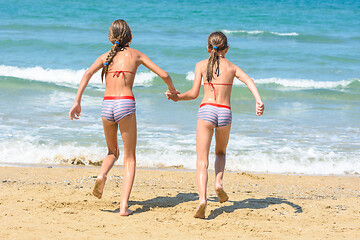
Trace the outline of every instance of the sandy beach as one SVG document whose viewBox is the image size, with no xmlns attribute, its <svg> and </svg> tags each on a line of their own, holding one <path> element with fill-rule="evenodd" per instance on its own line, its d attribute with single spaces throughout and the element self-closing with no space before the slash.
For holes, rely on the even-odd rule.
<svg viewBox="0 0 360 240">
<path fill-rule="evenodd" d="M 209 173 L 208 205 L 205 219 L 194 219 L 193 215 L 197 204 L 197 189 L 195 181 L 195 172 L 173 170 L 162 170 L 138 169 L 130 201 L 130 209 L 134 211 L 133 216 L 123 217 L 118 215 L 122 178 L 122 168 L 114 168 L 110 173 L 103 197 L 100 201 L 90 194 L 99 168 L 58 168 L 36 167 L 0 167 L 1 184 L 0 207 L 0 239 L 152 239 L 323 239 L 360 239 L 360 178 L 356 176 L 316 176 L 237 173 L 225 173 L 225 188 L 230 198 L 228 202 L 221 204 L 217 201 L 213 186 L 213 172 Z"/>
</svg>

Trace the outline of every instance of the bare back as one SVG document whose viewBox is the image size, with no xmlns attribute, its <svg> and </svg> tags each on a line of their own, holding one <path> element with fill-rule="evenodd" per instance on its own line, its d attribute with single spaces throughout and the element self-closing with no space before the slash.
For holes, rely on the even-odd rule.
<svg viewBox="0 0 360 240">
<path fill-rule="evenodd" d="M 225 58 L 220 58 L 219 73 L 219 77 L 215 72 L 215 64 L 214 68 L 214 72 L 212 81 L 208 85 L 206 78 L 206 72 L 208 61 L 208 59 L 202 61 L 198 63 L 197 67 L 199 68 L 204 85 L 204 96 L 201 103 L 215 103 L 223 105 L 230 106 L 230 99 L 232 88 L 233 81 L 236 73 L 236 66 Z"/>
<path fill-rule="evenodd" d="M 106 83 L 105 96 L 133 96 L 132 89 L 137 69 L 142 62 L 141 58 L 143 54 L 139 51 L 135 49 L 129 47 L 125 47 L 123 51 L 119 51 L 115 56 L 109 66 L 108 74 L 106 74 L 105 81 Z M 105 57 L 106 57 L 107 53 L 104 53 Z"/>
</svg>

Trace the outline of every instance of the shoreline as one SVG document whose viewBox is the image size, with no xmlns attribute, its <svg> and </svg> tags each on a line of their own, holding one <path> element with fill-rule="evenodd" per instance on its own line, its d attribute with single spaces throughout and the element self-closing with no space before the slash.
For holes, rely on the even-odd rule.
<svg viewBox="0 0 360 240">
<path fill-rule="evenodd" d="M 99 169 L 78 167 L 55 168 L 35 167 L 0 167 L 0 239 L 7 239 L 41 239 L 106 239 L 110 238 L 155 239 L 171 238 L 176 239 L 323 239 L 360 239 L 360 188 L 360 178 L 343 176 L 313 176 L 237 173 L 227 172 L 224 177 L 224 188 L 230 198 L 228 202 L 219 204 L 214 189 L 214 174 L 209 173 L 208 202 L 205 219 L 193 219 L 198 200 L 195 172 L 163 170 L 138 169 L 129 202 L 129 207 L 135 213 L 128 217 L 122 217 L 118 214 L 121 194 L 123 168 L 115 168 L 110 171 L 102 199 L 95 198 L 91 193 Z"/>
<path fill-rule="evenodd" d="M 38 168 L 66 168 L 89 169 L 100 169 L 100 166 L 92 165 L 84 165 L 62 164 L 45 164 L 13 163 L 8 163 L 0 162 L 0 167 L 6 167 L 33 168 L 31 167 Z M 234 171 L 225 169 L 225 173 L 245 173 L 259 175 L 285 175 L 302 176 L 317 176 L 322 177 L 329 176 L 352 177 L 356 177 L 360 178 L 360 174 L 356 172 L 357 173 L 351 174 L 317 174 L 295 173 L 284 173 L 262 172 L 240 171 Z M 191 172 L 196 172 L 196 169 L 188 169 L 181 167 L 172 166 L 170 167 L 160 167 L 156 168 L 144 167 L 136 167 L 137 170 L 145 170 L 164 171 L 168 171 Z M 123 165 L 114 165 L 112 169 L 123 169 Z M 211 169 L 208 169 L 208 172 L 215 172 Z"/>
</svg>

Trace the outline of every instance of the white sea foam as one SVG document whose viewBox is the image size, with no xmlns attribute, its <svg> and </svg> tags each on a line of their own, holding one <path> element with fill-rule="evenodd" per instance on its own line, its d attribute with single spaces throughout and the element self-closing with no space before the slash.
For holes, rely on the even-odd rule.
<svg viewBox="0 0 360 240">
<path fill-rule="evenodd" d="M 260 144 L 246 137 L 239 142 L 235 138 L 229 145 L 227 153 L 227 164 L 226 169 L 232 171 L 246 171 L 257 172 L 280 173 L 321 174 L 354 174 L 360 172 L 360 163 L 354 154 L 330 152 L 326 152 L 313 148 L 303 148 L 287 146 L 278 148 L 268 149 L 261 148 L 253 149 Z M 55 146 L 51 144 L 35 144 L 28 139 L 23 141 L 8 141 L 0 143 L 0 163 L 35 164 L 68 164 L 81 163 L 86 165 L 100 162 L 104 157 L 106 153 L 106 147 L 95 145 L 85 147 L 81 146 L 67 145 Z M 196 155 L 193 141 L 185 148 L 179 144 L 164 144 L 163 140 L 154 138 L 149 146 L 138 146 L 137 153 L 137 163 L 139 167 L 148 167 L 152 168 L 165 167 L 181 166 L 187 169 L 196 169 Z M 212 158 L 209 162 L 209 169 L 214 169 L 214 162 Z M 212 146 L 209 156 L 213 156 L 214 150 L 214 146 Z M 123 161 L 117 161 L 115 165 L 121 165 Z M 120 149 L 120 158 L 122 158 L 123 149 Z M 244 144 L 239 150 L 239 143 Z"/>
<path fill-rule="evenodd" d="M 57 84 L 60 85 L 72 87 L 77 87 L 86 69 L 77 70 L 67 69 L 45 69 L 41 67 L 23 68 L 10 66 L 0 65 L 0 76 L 7 76 L 21 78 L 31 80 Z M 258 84 L 276 84 L 287 88 L 310 89 L 332 89 L 341 87 L 345 87 L 355 81 L 353 80 L 329 81 L 316 81 L 309 79 L 293 79 L 271 78 L 266 78 L 262 79 L 253 79 Z M 157 75 L 152 72 L 137 72 L 135 79 L 134 86 L 150 86 L 153 80 Z M 101 82 L 100 71 L 92 77 L 90 84 L 101 86 Z M 186 79 L 190 81 L 194 80 L 194 71 L 190 71 L 186 73 Z M 243 85 L 241 82 L 235 79 L 234 82 L 235 85 Z"/>
<path fill-rule="evenodd" d="M 316 81 L 309 79 L 291 79 L 271 78 L 267 78 L 265 79 L 256 79 L 254 80 L 256 84 L 277 84 L 288 88 L 311 89 L 332 89 L 340 87 L 345 87 L 349 85 L 349 84 L 353 82 L 352 80 L 330 81 Z"/>
<path fill-rule="evenodd" d="M 73 87 L 77 87 L 82 77 L 86 70 L 84 69 L 79 70 L 65 69 L 56 69 L 44 68 L 37 66 L 35 67 L 25 68 L 10 66 L 0 65 L 0 76 L 6 76 L 26 79 L 31 80 L 44 82 Z M 157 74 L 150 72 L 140 72 L 136 74 L 134 86 L 148 86 L 152 81 Z M 92 78 L 90 84 L 97 85 L 101 85 L 101 71 L 98 71 Z"/>
<path fill-rule="evenodd" d="M 85 71 L 85 69 L 80 70 L 62 69 L 45 69 L 38 66 L 29 68 L 25 68 L 10 66 L 0 65 L 0 76 L 7 76 L 26 79 L 31 80 L 54 83 L 61 83 L 74 84 L 74 85 L 79 83 L 81 78 Z"/>
<path fill-rule="evenodd" d="M 187 71 L 186 78 L 187 80 L 192 81 L 193 81 L 195 77 L 194 72 L 190 71 L 188 73 Z"/>
<path fill-rule="evenodd" d="M 33 164 L 47 164 L 45 163 L 53 164 L 68 163 L 75 159 L 79 159 L 85 164 L 89 164 L 89 161 L 93 161 L 96 162 L 101 160 L 104 156 L 105 151 L 105 147 L 103 148 L 95 146 L 83 147 L 85 146 L 63 145 L 55 146 L 51 144 L 44 144 L 34 143 L 34 141 L 29 141 L 29 139 L 23 139 L 22 141 L 14 140 L 0 142 L 0 162 L 5 163 Z"/>
<path fill-rule="evenodd" d="M 285 33 L 271 32 L 270 33 L 272 34 L 282 36 L 297 36 L 300 34 L 295 32 Z"/>
<path fill-rule="evenodd" d="M 226 30 L 221 30 L 226 34 L 231 35 L 235 33 L 240 33 L 252 35 L 259 35 L 268 33 L 273 35 L 282 36 L 297 36 L 300 34 L 295 32 L 283 33 L 275 32 L 259 30 L 247 31 L 249 30 L 228 30 L 224 29 Z"/>
<path fill-rule="evenodd" d="M 275 84 L 286 88 L 303 89 L 328 89 L 343 88 L 354 82 L 359 80 L 354 79 L 352 80 L 330 81 L 316 81 L 309 79 L 292 79 L 272 78 L 266 78 L 262 79 L 254 79 L 254 81 L 257 85 L 268 84 Z M 194 72 L 190 71 L 186 73 L 186 79 L 190 81 L 194 81 Z M 245 86 L 243 83 L 236 79 L 234 79 L 234 85 L 240 85 Z"/>
<path fill-rule="evenodd" d="M 253 151 L 246 151 L 239 153 L 229 152 L 227 160 L 227 166 L 232 166 L 228 170 L 241 171 L 263 172 L 276 173 L 289 173 L 312 174 L 342 174 L 351 173 L 349 174 L 359 173 L 360 169 L 360 164 L 356 159 L 356 157 L 352 154 L 319 151 L 313 148 L 297 148 L 285 147 L 288 149 L 278 149 L 279 151 L 275 150 L 271 152 Z"/>
<path fill-rule="evenodd" d="M 258 30 L 253 31 L 237 30 L 224 30 L 225 35 L 226 34 L 230 34 L 231 35 L 233 33 L 240 33 L 255 34 L 261 34 L 265 32 L 263 31 L 256 31 Z"/>
<path fill-rule="evenodd" d="M 155 73 L 151 72 L 139 72 L 138 74 L 137 72 L 135 79 L 134 86 L 149 86 L 153 80 L 157 75 Z"/>
</svg>

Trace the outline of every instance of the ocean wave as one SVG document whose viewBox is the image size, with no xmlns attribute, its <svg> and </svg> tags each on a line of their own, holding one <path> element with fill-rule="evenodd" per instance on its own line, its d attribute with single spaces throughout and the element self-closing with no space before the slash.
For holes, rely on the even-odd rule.
<svg viewBox="0 0 360 240">
<path fill-rule="evenodd" d="M 6 141 L 0 142 L 0 162 L 5 163 L 30 164 L 61 164 L 65 163 L 86 165 L 90 165 L 99 162 L 104 158 L 106 151 L 105 147 L 99 147 L 95 145 L 89 146 L 89 147 L 69 145 L 58 145 L 58 146 L 43 144 L 39 144 L 33 143 L 29 141 L 20 141 L 15 140 L 11 141 Z M 17 153 L 21 152 L 21 154 Z"/>
<path fill-rule="evenodd" d="M 269 85 L 275 87 L 283 87 L 289 89 L 291 88 L 292 90 L 297 89 L 301 90 L 306 89 L 331 89 L 348 88 L 350 87 L 355 88 L 359 87 L 360 79 L 343 80 L 337 81 L 315 81 L 311 79 L 294 79 L 272 78 L 265 78 L 263 79 L 254 79 L 254 82 L 258 85 Z M 189 71 L 186 75 L 186 80 L 193 81 L 195 76 L 193 71 Z M 236 79 L 234 79 L 234 85 L 246 86 L 243 83 Z"/>
<path fill-rule="evenodd" d="M 358 79 L 351 80 L 331 81 L 316 81 L 309 79 L 290 79 L 272 78 L 269 78 L 265 79 L 256 79 L 254 80 L 256 84 L 263 85 L 277 85 L 283 87 L 297 89 L 332 89 L 345 88 L 359 81 Z"/>
<path fill-rule="evenodd" d="M 0 65 L 0 76 L 4 76 L 20 78 L 30 80 L 56 84 L 59 85 L 71 87 L 77 87 L 82 77 L 86 70 L 84 69 L 79 70 L 65 69 L 53 69 L 38 67 L 40 66 L 26 68 L 10 66 Z M 150 85 L 152 81 L 157 75 L 152 72 L 138 72 L 135 77 L 134 86 L 146 86 Z M 97 71 L 92 78 L 90 85 L 101 85 L 101 71 Z"/>
<path fill-rule="evenodd" d="M 234 154 L 231 157 L 231 152 L 229 152 L 230 157 L 227 157 L 227 164 L 231 165 L 231 170 L 236 171 L 266 172 L 269 173 L 287 173 L 324 175 L 333 174 L 355 174 L 360 172 L 360 165 L 356 159 L 352 154 L 319 151 L 313 148 L 295 148 L 285 147 L 282 149 L 278 149 L 269 153 L 256 150 L 256 151 L 241 152 L 241 154 Z M 236 160 L 238 159 L 243 159 L 240 161 Z"/>
<path fill-rule="evenodd" d="M 267 34 L 279 36 L 297 36 L 301 34 L 294 32 L 284 33 L 274 32 L 262 30 L 256 30 L 252 31 L 244 30 L 228 30 L 224 29 L 226 30 L 222 30 L 225 34 L 230 35 L 234 34 L 249 35 L 260 35 Z"/>
<path fill-rule="evenodd" d="M 318 34 L 302 33 L 302 34 L 295 32 L 285 32 L 283 33 L 279 32 L 275 32 L 263 30 L 255 30 L 251 31 L 247 30 L 222 30 L 224 33 L 230 36 L 243 36 L 266 37 L 287 37 L 291 39 L 293 39 L 300 42 L 309 43 L 315 43 L 334 44 L 338 43 L 340 44 L 347 40 L 346 38 L 342 38 L 326 35 Z M 350 38 L 349 38 L 348 40 L 355 40 Z"/>
<path fill-rule="evenodd" d="M 248 138 L 241 141 L 244 149 L 239 149 L 237 139 L 231 142 L 228 148 L 227 165 L 227 170 L 232 171 L 246 171 L 257 172 L 280 173 L 317 174 L 355 174 L 360 172 L 360 164 L 354 154 L 348 153 L 325 152 L 311 148 L 286 147 L 275 149 L 269 152 L 268 149 L 264 149 L 248 150 L 253 145 L 258 145 L 258 143 L 246 141 Z M 47 144 L 37 144 L 27 141 L 11 141 L 0 142 L 0 164 L 57 164 L 80 165 L 101 165 L 107 150 L 105 146 L 100 147 L 94 144 L 90 146 L 75 146 L 72 144 L 57 145 Z M 142 160 L 138 162 L 139 167 L 157 168 L 172 167 L 181 167 L 187 169 L 195 169 L 196 151 L 185 152 L 179 148 L 182 146 L 171 146 L 165 147 L 162 143 L 155 151 L 147 151 L 141 147 L 137 150 L 137 158 Z M 214 162 L 210 160 L 209 165 L 210 170 L 214 168 Z M 115 165 L 121 165 L 123 161 L 117 161 Z M 212 148 L 210 155 L 214 153 Z"/>
<path fill-rule="evenodd" d="M 37 66 L 38 67 L 25 68 L 10 66 L 0 65 L 0 76 L 5 76 L 49 83 L 53 83 L 57 85 L 75 88 L 78 86 L 82 77 L 86 70 L 84 69 L 79 70 L 65 69 L 47 69 Z M 360 85 L 360 79 L 355 79 L 335 81 L 317 81 L 310 79 L 295 79 L 277 78 L 273 78 L 253 79 L 257 85 L 267 85 L 273 88 L 277 88 L 282 87 L 288 90 L 319 89 L 343 89 L 347 88 L 354 89 L 358 89 Z M 153 79 L 158 76 L 149 70 L 145 72 L 138 72 L 135 77 L 134 86 L 149 86 L 153 85 Z M 89 84 L 98 87 L 102 86 L 100 72 L 99 70 L 92 78 Z M 195 76 L 193 71 L 190 71 L 185 74 L 185 79 L 189 81 L 193 81 Z M 246 87 L 244 84 L 236 79 L 234 79 L 234 85 Z"/>
<path fill-rule="evenodd" d="M 186 76 L 186 80 L 193 81 L 195 77 L 194 72 L 190 71 L 188 72 L 187 72 Z"/>
</svg>

